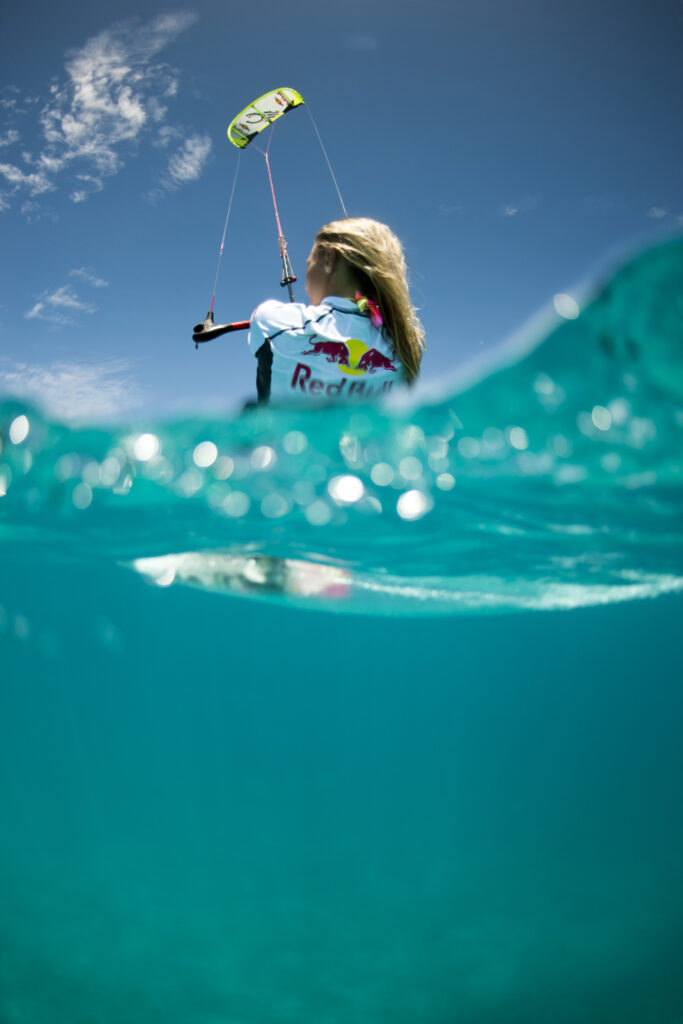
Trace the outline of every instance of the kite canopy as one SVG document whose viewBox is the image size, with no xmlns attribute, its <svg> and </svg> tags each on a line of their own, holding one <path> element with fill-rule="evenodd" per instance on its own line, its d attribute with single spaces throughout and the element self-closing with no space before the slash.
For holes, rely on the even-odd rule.
<svg viewBox="0 0 683 1024">
<path fill-rule="evenodd" d="M 270 92 L 260 97 L 248 106 L 235 117 L 227 129 L 228 138 L 235 146 L 241 149 L 247 146 L 255 136 L 284 114 L 305 102 L 300 94 L 291 88 L 281 88 Z"/>
</svg>

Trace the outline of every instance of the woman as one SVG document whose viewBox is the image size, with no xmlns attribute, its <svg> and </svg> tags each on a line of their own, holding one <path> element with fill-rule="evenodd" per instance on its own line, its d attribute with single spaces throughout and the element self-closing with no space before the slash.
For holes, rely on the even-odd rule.
<svg viewBox="0 0 683 1024">
<path fill-rule="evenodd" d="M 401 384 L 410 384 L 417 378 L 424 347 L 424 334 L 411 301 L 406 276 L 406 265 L 401 243 L 387 226 L 368 218 L 350 218 L 326 224 L 317 235 L 307 263 L 306 286 L 311 306 L 270 300 L 258 306 L 251 318 L 249 344 L 258 361 L 257 386 L 259 401 L 323 401 L 369 400 L 380 397 Z"/>
</svg>

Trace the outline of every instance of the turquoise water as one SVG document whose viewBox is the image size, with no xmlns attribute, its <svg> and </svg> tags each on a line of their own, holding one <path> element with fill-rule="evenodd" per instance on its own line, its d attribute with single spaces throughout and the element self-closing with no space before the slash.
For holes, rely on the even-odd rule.
<svg viewBox="0 0 683 1024">
<path fill-rule="evenodd" d="M 0 1021 L 4 1024 L 339 1022 L 680 1024 L 683 1017 L 682 945 L 683 767 L 680 626 L 682 615 L 683 243 L 672 242 L 642 254 L 581 297 L 579 318 L 546 317 L 500 355 L 408 406 L 307 411 L 257 410 L 229 422 L 193 420 L 69 428 L 7 398 L 0 407 Z"/>
</svg>

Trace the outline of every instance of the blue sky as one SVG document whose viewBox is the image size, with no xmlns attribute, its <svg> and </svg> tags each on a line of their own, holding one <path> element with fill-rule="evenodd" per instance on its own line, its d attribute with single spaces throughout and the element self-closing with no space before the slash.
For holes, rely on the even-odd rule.
<svg viewBox="0 0 683 1024">
<path fill-rule="evenodd" d="M 183 8 L 156 2 L 29 2 L 4 7 L 0 29 L 3 80 L 0 89 L 0 223 L 3 269 L 0 296 L 0 390 L 23 393 L 61 417 L 132 418 L 235 408 L 254 392 L 255 363 L 240 333 L 194 349 L 190 331 L 209 309 L 218 248 L 238 152 L 224 136 L 229 120 L 254 97 L 284 84 L 301 91 L 318 124 L 350 214 L 371 216 L 389 223 L 405 243 L 428 343 L 423 379 L 437 380 L 475 354 L 491 349 L 559 292 L 567 292 L 620 252 L 682 227 L 680 98 L 683 93 L 683 3 L 679 0 L 574 0 L 350 0 L 344 4 L 200 1 Z M 259 301 L 282 296 L 275 226 L 263 159 L 251 149 L 243 154 L 216 300 L 216 320 L 246 319 Z M 270 156 L 293 267 L 303 281 L 307 254 L 317 227 L 342 213 L 307 112 L 302 107 L 281 120 L 274 132 Z"/>
</svg>

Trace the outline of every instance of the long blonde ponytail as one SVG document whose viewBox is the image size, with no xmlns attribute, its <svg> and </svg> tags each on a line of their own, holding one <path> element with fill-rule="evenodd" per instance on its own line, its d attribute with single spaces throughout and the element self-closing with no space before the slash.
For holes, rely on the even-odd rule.
<svg viewBox="0 0 683 1024">
<path fill-rule="evenodd" d="M 349 218 L 328 223 L 318 232 L 315 242 L 323 251 L 337 253 L 352 270 L 359 283 L 359 290 L 378 305 L 383 318 L 384 328 L 404 368 L 409 384 L 417 378 L 425 345 L 424 332 L 411 301 L 407 279 L 407 271 L 403 248 L 399 240 L 386 225 L 368 218 Z"/>
</svg>

